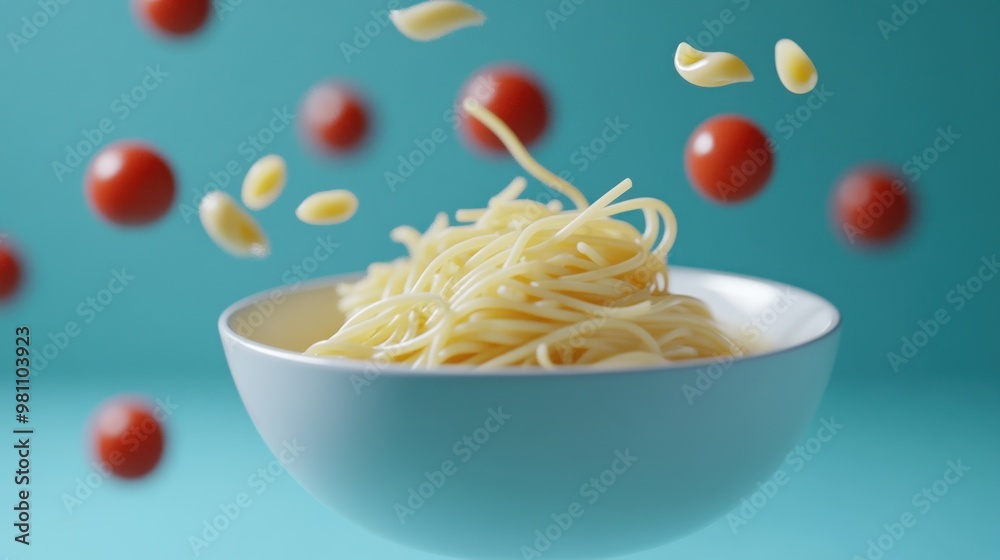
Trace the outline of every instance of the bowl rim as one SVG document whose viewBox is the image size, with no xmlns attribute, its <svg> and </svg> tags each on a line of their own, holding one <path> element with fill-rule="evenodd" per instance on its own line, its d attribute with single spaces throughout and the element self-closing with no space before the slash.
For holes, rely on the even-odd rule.
<svg viewBox="0 0 1000 560">
<path fill-rule="evenodd" d="M 240 299 L 226 308 L 218 318 L 218 327 L 225 345 L 227 337 L 237 343 L 254 351 L 292 362 L 324 367 L 332 373 L 355 375 L 372 367 L 377 370 L 376 375 L 402 375 L 420 377 L 430 377 L 459 375 L 484 378 L 529 376 L 534 377 L 570 376 L 633 373 L 669 373 L 694 369 L 717 363 L 742 363 L 765 359 L 806 348 L 819 343 L 840 332 L 842 316 L 838 308 L 825 298 L 810 291 L 788 284 L 755 276 L 693 267 L 671 265 L 669 270 L 691 272 L 722 278 L 737 278 L 762 283 L 777 289 L 791 288 L 816 299 L 832 313 L 834 319 L 820 333 L 799 343 L 761 352 L 726 358 L 699 358 L 667 364 L 616 367 L 611 369 L 586 365 L 558 367 L 551 370 L 535 366 L 499 366 L 495 368 L 473 368 L 459 364 L 446 364 L 430 368 L 413 368 L 409 365 L 327 356 L 312 356 L 263 344 L 240 335 L 230 325 L 230 319 L 244 309 L 271 297 L 275 290 L 282 290 L 285 294 L 326 287 L 330 285 L 358 279 L 364 276 L 364 272 L 342 273 L 299 282 L 294 288 L 284 285 L 268 289 Z"/>
</svg>

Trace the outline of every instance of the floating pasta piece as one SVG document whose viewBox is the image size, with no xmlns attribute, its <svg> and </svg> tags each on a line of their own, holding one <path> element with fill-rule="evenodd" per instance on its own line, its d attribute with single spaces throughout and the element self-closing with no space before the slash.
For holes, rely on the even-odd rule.
<svg viewBox="0 0 1000 560">
<path fill-rule="evenodd" d="M 329 225 L 341 223 L 351 218 L 356 212 L 358 205 L 358 199 L 353 193 L 347 190 L 332 190 L 315 193 L 306 198 L 298 207 L 295 215 L 303 222 L 314 225 Z"/>
<path fill-rule="evenodd" d="M 477 25 L 481 25 L 486 21 L 483 13 L 464 3 L 452 0 L 429 0 L 404 9 L 392 10 L 389 15 L 391 20 L 395 26 L 404 36 L 417 41 L 428 41 L 436 39 L 462 28 Z"/>
<path fill-rule="evenodd" d="M 738 57 L 732 54 L 724 52 L 705 52 L 699 51 L 685 42 L 681 42 L 676 51 L 674 61 L 675 67 L 679 75 L 688 82 L 701 87 L 717 87 L 742 82 L 749 82 L 754 80 L 752 73 L 746 64 Z"/>
<path fill-rule="evenodd" d="M 797 94 L 805 94 L 812 90 L 818 82 L 818 75 L 815 65 L 799 45 L 790 39 L 781 39 L 775 45 L 775 60 L 778 76 L 783 85 L 790 91 Z"/>
<path fill-rule="evenodd" d="M 253 210 L 263 209 L 275 201 L 283 190 L 287 177 L 287 167 L 283 158 L 277 155 L 271 154 L 261 158 L 252 165 L 245 176 L 242 186 L 241 198 L 245 206 Z"/>
<path fill-rule="evenodd" d="M 219 247 L 235 256 L 265 258 L 269 253 L 269 244 L 265 234 L 256 221 L 227 194 L 221 191 L 213 191 L 204 196 L 199 205 L 199 217 L 206 232 Z"/>
</svg>

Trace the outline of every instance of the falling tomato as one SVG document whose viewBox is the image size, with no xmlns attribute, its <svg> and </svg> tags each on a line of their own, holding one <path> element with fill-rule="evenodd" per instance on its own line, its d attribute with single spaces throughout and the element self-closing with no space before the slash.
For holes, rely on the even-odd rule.
<svg viewBox="0 0 1000 560">
<path fill-rule="evenodd" d="M 159 463 L 163 455 L 165 439 L 163 427 L 157 415 L 159 411 L 132 397 L 119 397 L 102 404 L 96 411 L 92 426 L 92 444 L 95 455 L 108 472 L 116 476 L 129 479 L 140 478 L 150 473 Z"/>
<path fill-rule="evenodd" d="M 90 162 L 85 180 L 85 190 L 92 209 L 111 222 L 126 226 L 144 225 L 158 220 L 168 212 L 174 199 L 176 187 L 173 173 L 168 163 L 154 148 L 138 141 L 124 141 L 110 145 L 97 154 Z"/>
<path fill-rule="evenodd" d="M 181 36 L 193 34 L 204 26 L 210 14 L 211 4 L 210 0 L 133 0 L 135 8 L 139 16 L 148 26 L 161 33 L 174 36 Z"/>
<path fill-rule="evenodd" d="M 344 84 L 333 82 L 324 82 L 311 88 L 302 101 L 300 111 L 300 124 L 302 133 L 313 147 L 322 153 L 331 154 L 343 154 L 356 150 L 367 137 L 369 126 L 369 111 L 362 98 L 354 89 Z"/>
<path fill-rule="evenodd" d="M 896 238 L 905 231 L 911 219 L 912 205 L 910 189 L 904 180 L 888 167 L 866 165 L 851 170 L 838 183 L 834 192 L 831 208 L 835 226 L 850 244 L 859 242 L 867 244 L 885 243 Z"/>
<path fill-rule="evenodd" d="M 496 66 L 481 70 L 468 79 L 460 92 L 459 105 L 466 98 L 473 98 L 503 121 L 526 147 L 536 142 L 546 131 L 549 120 L 548 98 L 538 80 L 527 71 L 513 66 Z M 487 152 L 505 153 L 506 149 L 501 141 L 485 126 L 474 119 L 467 118 L 462 121 L 464 136 L 470 143 Z"/>
<path fill-rule="evenodd" d="M 744 201 L 756 195 L 767 183 L 773 171 L 775 157 L 772 143 L 760 128 L 747 118 L 737 115 L 720 115 L 706 120 L 693 131 L 687 143 L 684 154 L 685 168 L 689 179 L 702 195 L 714 201 L 724 203 L 735 203 Z"/>
</svg>

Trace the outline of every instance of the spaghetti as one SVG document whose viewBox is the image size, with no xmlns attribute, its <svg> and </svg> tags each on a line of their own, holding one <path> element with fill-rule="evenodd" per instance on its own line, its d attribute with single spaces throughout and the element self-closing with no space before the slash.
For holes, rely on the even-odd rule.
<svg viewBox="0 0 1000 560">
<path fill-rule="evenodd" d="M 528 183 L 520 176 L 490 200 L 486 208 L 459 210 L 453 226 L 442 212 L 423 235 L 407 225 L 394 229 L 390 237 L 405 246 L 409 255 L 393 262 L 372 264 L 363 280 L 338 286 L 345 323 L 330 338 L 313 344 L 305 353 L 359 359 L 379 359 L 424 368 L 445 364 L 462 364 L 476 367 L 594 365 L 616 367 L 661 364 L 693 358 L 729 355 L 738 347 L 717 325 L 706 306 L 697 299 L 668 292 L 666 257 L 675 240 L 676 221 L 668 204 L 653 198 L 620 199 L 633 185 L 627 178 L 590 205 L 580 191 L 536 162 L 502 120 L 471 99 L 464 102 L 465 111 L 491 129 L 528 173 L 566 197 L 576 208 L 564 210 L 558 200 L 542 201 L 519 198 Z M 641 212 L 646 224 L 642 232 L 616 216 L 633 211 Z"/>
</svg>

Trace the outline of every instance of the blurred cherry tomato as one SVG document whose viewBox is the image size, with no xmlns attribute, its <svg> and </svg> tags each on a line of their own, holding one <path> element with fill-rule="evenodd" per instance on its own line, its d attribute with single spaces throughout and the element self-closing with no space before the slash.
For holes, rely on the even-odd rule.
<svg viewBox="0 0 1000 560">
<path fill-rule="evenodd" d="M 168 212 L 175 197 L 175 184 L 173 172 L 167 163 L 153 148 L 135 141 L 123 141 L 104 148 L 90 162 L 85 180 L 85 188 L 91 207 L 103 217 L 116 224 L 130 226 L 147 224 L 160 218 Z"/>
<path fill-rule="evenodd" d="M 150 473 L 159 463 L 163 453 L 165 437 L 163 428 L 155 410 L 138 400 L 128 397 L 119 397 L 102 404 L 96 411 L 92 427 L 93 450 L 97 458 L 113 475 L 129 479 L 142 477 Z"/>
<path fill-rule="evenodd" d="M 849 243 L 874 243 L 885 242 L 895 238 L 905 230 L 910 220 L 912 207 L 908 185 L 896 173 L 887 168 L 872 166 L 862 166 L 851 171 L 840 180 L 835 189 L 832 204 L 832 209 L 835 225 Z"/>
<path fill-rule="evenodd" d="M 497 66 L 483 69 L 471 77 L 463 86 L 458 101 L 460 106 L 464 99 L 471 97 L 500 118 L 513 132 L 525 146 L 530 146 L 540 138 L 546 130 L 549 118 L 548 102 L 544 91 L 535 78 L 525 70 L 510 66 Z M 476 146 L 486 151 L 506 153 L 506 149 L 500 140 L 486 127 L 473 118 L 464 118 L 462 126 L 466 139 Z"/>
<path fill-rule="evenodd" d="M 357 149 L 366 137 L 369 126 L 368 110 L 361 98 L 354 90 L 345 85 L 332 82 L 326 82 L 314 86 L 306 95 L 301 104 L 300 113 L 300 122 L 301 130 L 315 149 L 328 154 L 345 153 Z"/>
<path fill-rule="evenodd" d="M 706 120 L 694 130 L 687 143 L 684 156 L 685 168 L 690 182 L 708 199 L 723 203 L 736 203 L 752 197 L 766 185 L 772 173 L 775 158 L 770 141 L 760 128 L 751 121 L 739 115 L 720 115 Z"/>
<path fill-rule="evenodd" d="M 0 304 L 12 297 L 17 291 L 21 283 L 22 277 L 22 269 L 18 255 L 9 244 L 0 238 Z"/>
<path fill-rule="evenodd" d="M 133 0 L 135 8 L 142 19 L 155 30 L 165 34 L 178 36 L 191 34 L 202 28 L 208 19 L 211 7 L 211 0 Z"/>
</svg>

